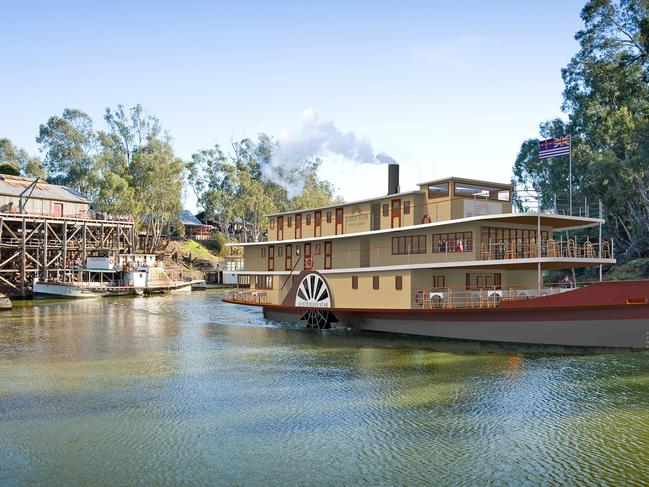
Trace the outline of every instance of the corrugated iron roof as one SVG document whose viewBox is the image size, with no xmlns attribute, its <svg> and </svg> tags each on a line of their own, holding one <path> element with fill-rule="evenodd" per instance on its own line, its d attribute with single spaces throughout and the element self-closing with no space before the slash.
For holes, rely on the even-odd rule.
<svg viewBox="0 0 649 487">
<path fill-rule="evenodd" d="M 36 184 L 30 198 L 35 198 L 60 201 L 66 201 L 84 203 L 90 203 L 90 201 L 78 192 L 68 187 L 48 183 L 44 181 L 40 181 Z M 30 184 L 34 182 L 34 179 L 10 175 L 0 174 L 0 195 L 18 197 Z"/>
<path fill-rule="evenodd" d="M 183 225 L 198 226 L 207 226 L 204 224 L 195 216 L 188 210 L 185 210 L 181 213 L 180 218 L 182 221 Z"/>
</svg>

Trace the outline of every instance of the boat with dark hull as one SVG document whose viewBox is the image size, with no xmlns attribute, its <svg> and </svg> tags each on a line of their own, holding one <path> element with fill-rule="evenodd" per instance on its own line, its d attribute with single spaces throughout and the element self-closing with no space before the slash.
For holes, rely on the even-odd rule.
<svg viewBox="0 0 649 487">
<path fill-rule="evenodd" d="M 513 212 L 510 185 L 455 178 L 420 183 L 418 191 L 399 193 L 392 178 L 388 196 L 335 206 L 270 215 L 269 241 L 242 244 L 245 269 L 238 271 L 238 288 L 226 293 L 225 302 L 262 307 L 266 319 L 300 323 L 313 328 L 350 327 L 354 329 L 466 340 L 576 346 L 649 348 L 649 281 L 602 281 L 602 267 L 615 263 L 613 243 L 601 239 L 601 205 L 595 218 L 585 206 L 577 217 L 553 212 Z M 568 277 L 569 268 L 599 266 L 600 280 L 592 283 L 576 283 Z M 549 285 L 543 279 L 544 270 L 568 269 L 562 282 Z"/>
</svg>

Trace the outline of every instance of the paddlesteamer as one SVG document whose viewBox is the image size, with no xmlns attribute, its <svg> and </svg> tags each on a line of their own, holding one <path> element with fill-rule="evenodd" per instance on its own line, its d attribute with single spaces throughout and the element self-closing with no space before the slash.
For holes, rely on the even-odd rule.
<svg viewBox="0 0 649 487">
<path fill-rule="evenodd" d="M 399 191 L 399 166 L 389 165 L 388 195 L 332 206 L 269 215 L 268 241 L 241 244 L 245 266 L 237 272 L 238 288 L 226 294 L 226 302 L 262 307 L 266 319 L 303 323 L 307 326 L 321 328 L 340 326 L 368 330 L 461 339 L 544 344 L 646 348 L 649 344 L 649 281 L 601 281 L 602 267 L 616 263 L 613 243 L 601 238 L 602 214 L 590 215 L 586 205 L 578 216 L 554 211 L 513 212 L 511 185 L 453 177 L 423 182 L 413 191 Z M 543 283 L 543 271 L 599 266 L 599 282 L 575 284 L 568 275 L 562 284 L 548 285 Z"/>
</svg>

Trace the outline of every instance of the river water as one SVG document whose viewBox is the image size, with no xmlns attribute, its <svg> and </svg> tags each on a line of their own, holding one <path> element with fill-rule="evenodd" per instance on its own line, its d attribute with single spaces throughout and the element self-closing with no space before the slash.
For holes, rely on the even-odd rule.
<svg viewBox="0 0 649 487">
<path fill-rule="evenodd" d="M 456 485 L 587 484 L 640 485 L 649 483 L 649 354 L 645 352 L 607 353 L 571 349 L 508 347 L 343 331 L 317 332 L 265 321 L 258 310 L 222 303 L 220 291 L 207 291 L 181 296 L 28 303 L 0 316 L 0 485 L 9 485 L 327 485 Z"/>
</svg>

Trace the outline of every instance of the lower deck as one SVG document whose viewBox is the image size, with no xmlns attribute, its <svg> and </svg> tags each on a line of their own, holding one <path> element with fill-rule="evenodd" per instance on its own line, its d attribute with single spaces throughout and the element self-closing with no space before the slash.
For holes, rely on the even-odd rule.
<svg viewBox="0 0 649 487">
<path fill-rule="evenodd" d="M 327 286 L 331 307 L 354 309 L 382 309 L 485 308 L 497 306 L 503 301 L 514 301 L 567 292 L 577 287 L 572 282 L 539 286 L 538 271 L 526 270 L 470 268 L 466 269 L 416 269 L 397 271 L 378 271 L 374 272 L 323 274 L 314 272 Z M 229 299 L 249 303 L 281 305 L 287 303 L 299 282 L 310 271 L 305 271 L 297 275 L 239 275 L 239 288 L 230 291 Z"/>
</svg>

